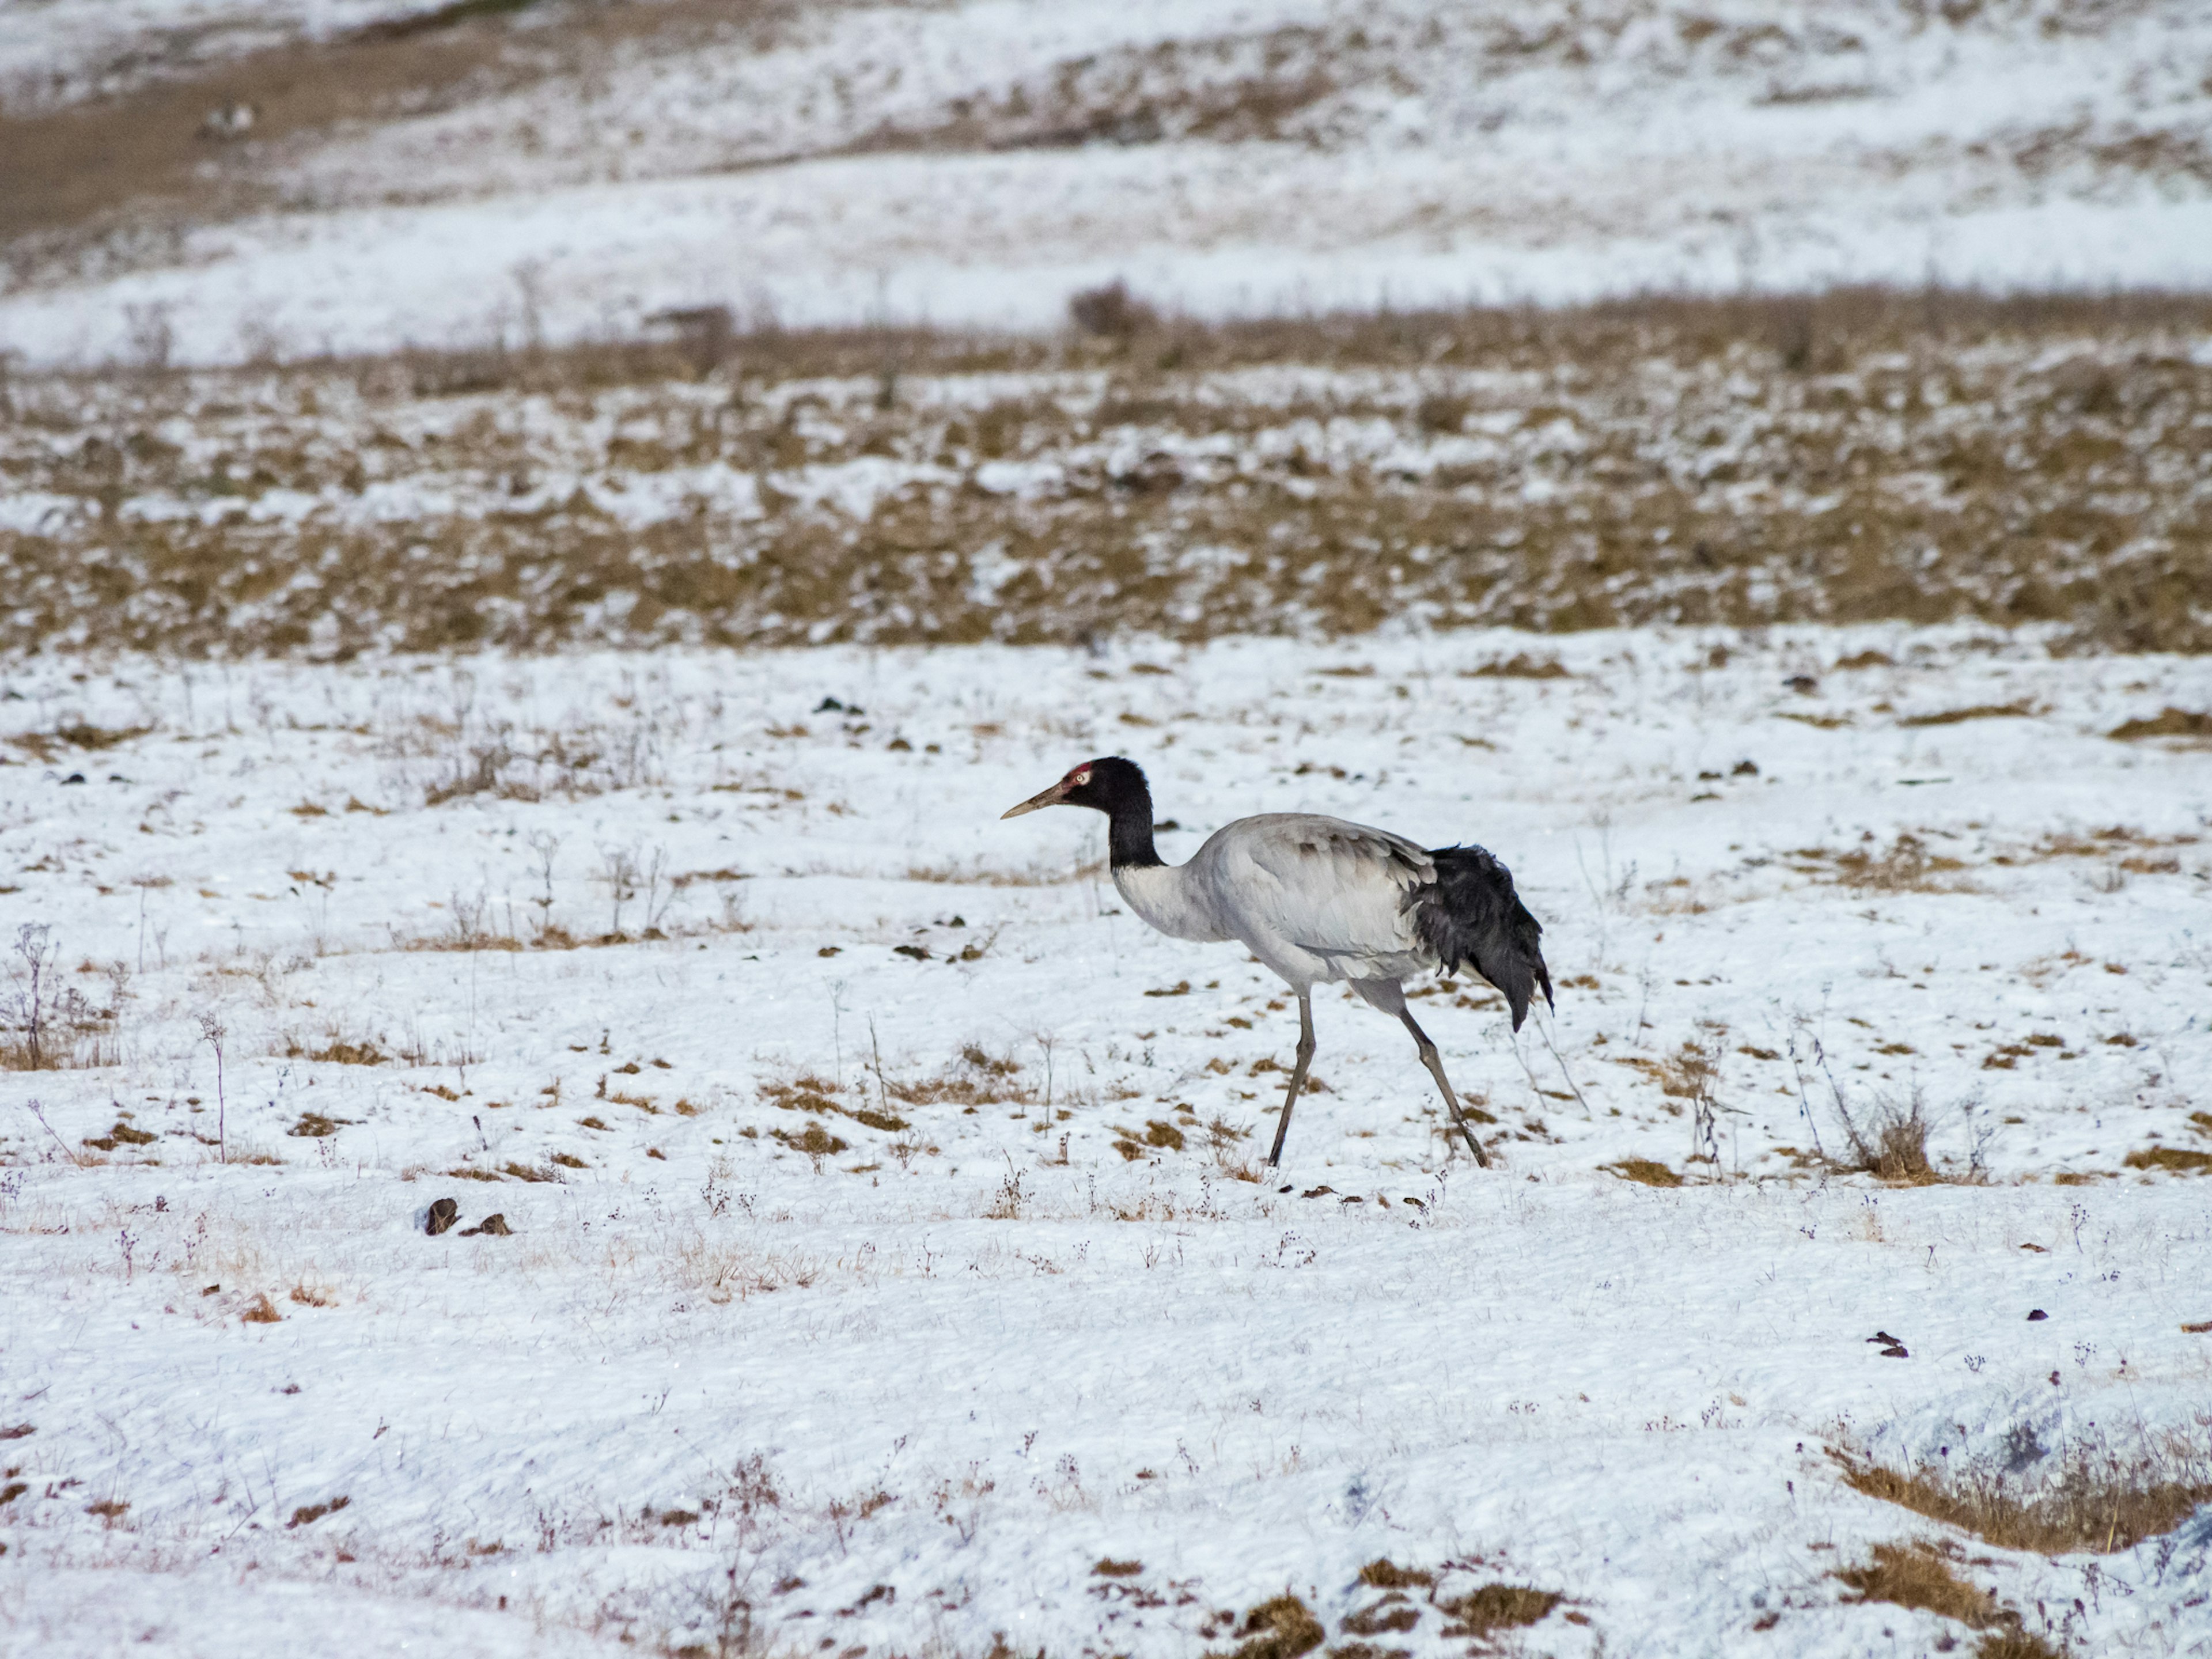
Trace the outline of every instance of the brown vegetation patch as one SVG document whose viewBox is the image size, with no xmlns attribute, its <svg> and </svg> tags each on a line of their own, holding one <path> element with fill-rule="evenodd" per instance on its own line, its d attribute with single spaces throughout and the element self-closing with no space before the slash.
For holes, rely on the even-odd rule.
<svg viewBox="0 0 2212 1659">
<path fill-rule="evenodd" d="M 100 1067 L 117 1063 L 119 1057 L 112 1036 L 118 1009 L 115 1000 L 100 1006 L 76 986 L 59 981 L 51 948 L 44 946 L 45 927 L 33 924 L 20 928 L 14 966 L 30 970 L 16 975 L 4 1024 L 0 1024 L 0 1071 L 36 1071 Z M 39 988 L 34 994 L 29 984 L 35 975 Z"/>
<path fill-rule="evenodd" d="M 349 1497 L 343 1495 L 324 1502 L 296 1507 L 287 1523 L 288 1528 L 295 1528 L 310 1524 L 327 1516 L 342 1510 L 349 1505 Z"/>
<path fill-rule="evenodd" d="M 1815 848 L 1796 849 L 1787 854 L 1794 867 L 1817 878 L 1857 892 L 1962 893 L 1974 890 L 1970 880 L 1960 873 L 1966 868 L 1964 860 L 1932 852 L 1917 836 L 1901 832 L 1887 848 L 1865 845 L 1841 852 Z"/>
<path fill-rule="evenodd" d="M 811 1158 L 831 1156 L 847 1150 L 848 1144 L 842 1139 L 830 1133 L 819 1124 L 810 1123 L 798 1134 L 779 1128 L 770 1131 L 773 1137 L 785 1145 Z"/>
<path fill-rule="evenodd" d="M 862 1106 L 848 1109 L 846 1114 L 851 1120 L 868 1127 L 886 1133 L 903 1132 L 908 1126 L 907 1120 L 892 1114 Z"/>
<path fill-rule="evenodd" d="M 106 729 L 82 720 L 58 726 L 51 732 L 21 733 L 9 740 L 43 763 L 52 760 L 58 749 L 64 747 L 94 752 L 106 750 L 148 734 L 154 729 L 150 725 Z"/>
<path fill-rule="evenodd" d="M 1893 1184 L 1917 1186 L 1939 1183 L 1949 1178 L 1930 1161 L 1927 1143 L 1932 1127 L 1923 1097 L 1916 1091 L 1901 1099 L 1879 1098 L 1870 1107 L 1850 1108 L 1838 1091 L 1834 1101 L 1836 1113 L 1844 1127 L 1850 1155 L 1830 1158 L 1831 1167 L 1847 1172 L 1867 1174 Z"/>
<path fill-rule="evenodd" d="M 1401 1589 L 1432 1587 L 1435 1575 L 1424 1570 L 1401 1568 L 1386 1558 L 1379 1558 L 1360 1569 L 1358 1581 L 1368 1587 L 1384 1589 Z"/>
<path fill-rule="evenodd" d="M 158 1138 L 153 1133 L 137 1129 L 123 1118 L 118 1117 L 109 1131 L 102 1136 L 84 1138 L 80 1143 L 102 1152 L 114 1152 L 118 1146 L 142 1146 L 153 1144 Z"/>
<path fill-rule="evenodd" d="M 2133 719 L 2112 730 L 2107 736 L 2117 740 L 2136 740 L 2155 738 L 2212 738 L 2212 713 L 2189 711 L 2168 705 L 2156 717 Z"/>
<path fill-rule="evenodd" d="M 1467 1594 L 1437 1603 L 1457 1621 L 1456 1626 L 1446 1626 L 1443 1635 L 1484 1637 L 1498 1630 L 1533 1625 L 1546 1618 L 1564 1598 L 1560 1594 L 1493 1581 Z"/>
<path fill-rule="evenodd" d="M 1929 1611 L 1979 1630 L 2015 1621 L 2017 1617 L 2001 1606 L 1993 1591 L 1980 1589 L 1957 1577 L 1951 1570 L 1958 1553 L 1924 1540 L 1905 1544 L 1875 1543 L 1867 1565 L 1837 1570 L 1833 1576 L 1857 1593 L 1857 1601 L 1887 1602 L 1911 1609 Z"/>
<path fill-rule="evenodd" d="M 319 1047 L 309 1047 L 295 1039 L 288 1039 L 284 1053 L 286 1058 L 305 1059 L 325 1063 L 354 1066 L 375 1066 L 387 1063 L 390 1058 L 373 1039 L 354 1039 L 331 1033 Z"/>
<path fill-rule="evenodd" d="M 1795 299 L 1640 300 L 1558 312 L 1522 308 L 1172 325 L 1158 355 L 1117 337 L 1025 339 L 882 330 L 732 336 L 726 367 L 759 394 L 707 397 L 684 352 L 645 341 L 548 351 L 421 353 L 239 374 L 11 380 L 21 417 L 0 439 L 9 486 L 79 503 L 39 531 L 0 532 L 10 598 L 0 649 L 135 647 L 183 654 L 705 643 L 1066 641 L 1119 630 L 1188 640 L 1290 629 L 1356 634 L 1419 607 L 1446 627 L 1504 624 L 1550 631 L 1652 623 L 1705 626 L 1880 620 L 2065 623 L 2072 643 L 2112 649 L 2212 649 L 2194 550 L 2212 539 L 2212 500 L 2172 485 L 2212 454 L 2212 369 L 2172 346 L 2212 326 L 2212 301 L 2184 297 L 2015 300 L 1860 290 Z M 1317 416 L 1389 422 L 1413 445 L 1437 441 L 1415 389 L 1477 368 L 1487 390 L 1451 393 L 1522 422 L 1495 458 L 1410 471 L 1305 452 L 1278 459 L 1248 440 Z M 451 479 L 635 472 L 643 429 L 669 465 L 732 468 L 769 482 L 766 514 L 707 506 L 636 526 L 601 513 L 588 495 L 459 501 Z M 907 374 L 1100 368 L 1095 395 L 1018 394 L 983 410 L 922 399 L 874 406 L 884 363 Z M 1261 408 L 1207 379 L 1247 363 L 1287 363 L 1402 372 L 1405 386 Z M 868 453 L 933 470 L 858 514 L 801 499 L 773 481 Z M 444 400 L 545 392 L 574 416 L 556 434 L 486 419 L 435 445 L 372 442 L 373 433 L 450 424 Z M 1237 445 L 1236 490 L 1195 462 L 1110 471 L 1100 441 L 1141 428 L 1147 444 Z M 1041 495 L 991 490 L 975 470 L 998 458 L 1063 462 L 1061 485 Z M 386 520 L 354 510 L 362 488 L 421 481 L 436 507 Z M 1776 342 L 1811 330 L 1839 367 L 1815 380 L 1790 368 Z M 257 520 L 252 499 L 280 488 L 315 499 L 304 520 Z M 2086 408 L 2075 386 L 2085 358 L 2114 383 L 2111 403 Z M 781 389 L 837 380 L 817 420 Z M 1939 510 L 1895 481 L 1934 474 L 1949 484 Z M 1565 417 L 1582 439 L 1571 455 L 1546 448 L 1541 432 Z M 360 431 L 333 433 L 308 407 L 359 409 Z M 1716 426 L 1736 434 L 1725 465 L 1705 459 Z M 121 510 L 144 496 L 195 509 L 154 515 Z M 181 424 L 199 435 L 190 453 L 155 435 Z M 475 787 L 474 760 L 437 786 Z M 508 768 L 498 788 L 540 787 Z"/>
<path fill-rule="evenodd" d="M 979 1045 L 964 1044 L 957 1059 L 932 1078 L 887 1080 L 882 1085 L 887 1096 L 913 1105 L 946 1103 L 970 1106 L 999 1103 L 1024 1103 L 1036 1099 L 1036 1092 L 1019 1080 L 1020 1066 L 1010 1056 L 994 1056 Z"/>
<path fill-rule="evenodd" d="M 2139 1170 L 2162 1170 L 2177 1173 L 2203 1174 L 2212 1173 L 2212 1153 L 2177 1147 L 2157 1146 L 2130 1152 L 2123 1160 L 2124 1167 Z"/>
<path fill-rule="evenodd" d="M 2168 873 L 2179 869 L 2179 858 L 2156 856 L 2160 849 L 2197 845 L 2201 837 L 2187 833 L 2160 837 L 2128 826 L 2114 825 L 2082 833 L 2048 832 L 2024 852 L 1998 854 L 1990 862 L 2006 868 L 2032 860 L 2094 857 L 2116 860 L 2121 868 L 2137 873 Z M 2069 952 L 2053 960 L 2072 967 L 2084 964 L 2088 958 Z"/>
<path fill-rule="evenodd" d="M 2026 701 L 2019 701 L 2002 705 L 1983 704 L 1921 715 L 1900 718 L 1898 723 L 1900 726 L 1916 728 L 1953 725 L 1972 720 L 1996 718 L 2031 718 L 2038 712 Z"/>
<path fill-rule="evenodd" d="M 1345 1632 L 1357 1636 L 1391 1634 L 1410 1630 L 1419 1623 L 1421 1614 L 1419 1609 L 1406 1602 L 1402 1597 L 1393 1597 L 1375 1607 L 1357 1611 L 1345 1616 L 1340 1624 Z M 1331 1659 L 1340 1659 L 1333 1650 Z"/>
<path fill-rule="evenodd" d="M 1996 1547 L 2051 1556 L 2080 1552 L 2110 1553 L 2173 1530 L 2212 1496 L 2212 1458 L 2203 1443 L 2175 1436 L 2147 1445 L 2131 1456 L 2084 1444 L 2055 1452 L 2057 1472 L 2029 1492 L 1990 1464 L 1960 1460 L 1901 1473 L 1832 1446 L 1828 1451 L 1853 1489 L 1974 1534 Z"/>
<path fill-rule="evenodd" d="M 1462 678 L 1514 678 L 1543 680 L 1571 678 L 1570 672 L 1556 657 L 1537 658 L 1526 653 L 1517 653 L 1508 659 L 1493 659 L 1472 669 L 1462 672 Z"/>
<path fill-rule="evenodd" d="M 1326 1639 L 1326 1629 L 1297 1596 L 1286 1595 L 1261 1602 L 1249 1610 L 1235 1632 L 1243 1640 L 1226 1655 L 1208 1655 L 1206 1659 L 1295 1659 L 1317 1647 Z"/>
<path fill-rule="evenodd" d="M 1682 1177 L 1666 1164 L 1649 1158 L 1631 1158 L 1619 1160 L 1599 1167 L 1626 1181 L 1655 1188 L 1680 1188 L 1683 1183 Z"/>
</svg>

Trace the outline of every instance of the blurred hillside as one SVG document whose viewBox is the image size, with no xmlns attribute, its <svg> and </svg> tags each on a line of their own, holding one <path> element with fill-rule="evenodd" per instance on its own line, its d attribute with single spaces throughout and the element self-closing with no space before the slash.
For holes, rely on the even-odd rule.
<svg viewBox="0 0 2212 1659">
<path fill-rule="evenodd" d="M 2201 288 L 2212 279 L 2212 12 L 2183 0 L 1755 5 L 1690 0 L 1517 0 L 1447 7 L 1390 0 L 1006 0 L 934 5 L 469 0 L 436 9 L 374 0 L 142 0 L 98 7 L 0 3 L 0 151 L 12 159 L 0 206 L 0 346 L 31 363 L 186 361 L 626 336 L 665 308 L 715 305 L 788 324 L 1056 325 L 1069 292 L 1119 274 L 1166 307 L 1203 317 L 1364 307 L 1562 301 L 1645 290 L 1808 289 L 1858 281 L 2016 289 Z"/>
</svg>

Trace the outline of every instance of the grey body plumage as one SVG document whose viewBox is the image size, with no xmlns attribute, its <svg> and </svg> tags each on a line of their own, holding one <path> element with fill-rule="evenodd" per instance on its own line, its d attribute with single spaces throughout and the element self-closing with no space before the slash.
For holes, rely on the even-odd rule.
<svg viewBox="0 0 2212 1659">
<path fill-rule="evenodd" d="M 1435 1048 L 1407 1006 L 1401 981 L 1418 974 L 1471 969 L 1504 994 L 1517 1031 L 1538 990 L 1551 1002 L 1552 982 L 1540 951 L 1541 927 L 1520 901 L 1507 867 L 1481 847 L 1456 846 L 1431 850 L 1390 832 L 1315 813 L 1261 814 L 1236 820 L 1219 830 L 1182 866 L 1165 865 L 1154 848 L 1152 804 L 1142 769 L 1120 757 L 1087 762 L 1004 817 L 1059 805 L 1091 806 L 1109 817 L 1109 863 L 1116 886 L 1134 913 L 1164 933 L 1198 940 L 1239 940 L 1291 986 L 1300 1003 L 1301 1036 L 1269 1163 L 1279 1163 L 1291 1115 L 1315 1048 L 1310 998 L 1314 983 L 1342 980 L 1370 1004 L 1405 1024 L 1478 1163 L 1489 1161 L 1468 1125 Z"/>
</svg>

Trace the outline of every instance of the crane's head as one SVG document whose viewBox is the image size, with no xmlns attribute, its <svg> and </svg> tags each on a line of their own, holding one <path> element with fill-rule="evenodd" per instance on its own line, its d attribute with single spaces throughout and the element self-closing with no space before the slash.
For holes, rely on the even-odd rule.
<svg viewBox="0 0 2212 1659">
<path fill-rule="evenodd" d="M 1051 787 L 1004 812 L 1001 818 L 1009 818 L 1053 805 L 1067 805 L 1089 807 L 1113 816 L 1120 805 L 1143 805 L 1146 825 L 1150 826 L 1150 795 L 1144 773 L 1134 763 L 1117 756 L 1091 760 L 1073 769 Z"/>
</svg>

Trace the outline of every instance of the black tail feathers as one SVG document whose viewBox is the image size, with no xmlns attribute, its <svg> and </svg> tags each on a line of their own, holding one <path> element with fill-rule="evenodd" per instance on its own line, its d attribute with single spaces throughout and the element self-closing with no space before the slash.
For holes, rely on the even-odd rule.
<svg viewBox="0 0 2212 1659">
<path fill-rule="evenodd" d="M 1540 947 L 1541 927 L 1520 902 L 1507 867 L 1480 847 L 1454 847 L 1431 851 L 1437 875 L 1435 884 L 1418 890 L 1413 902 L 1416 932 L 1449 973 L 1468 964 L 1507 997 L 1514 1030 L 1521 1028 L 1536 989 L 1540 987 L 1547 1005 L 1553 1004 L 1552 984 Z"/>
</svg>

